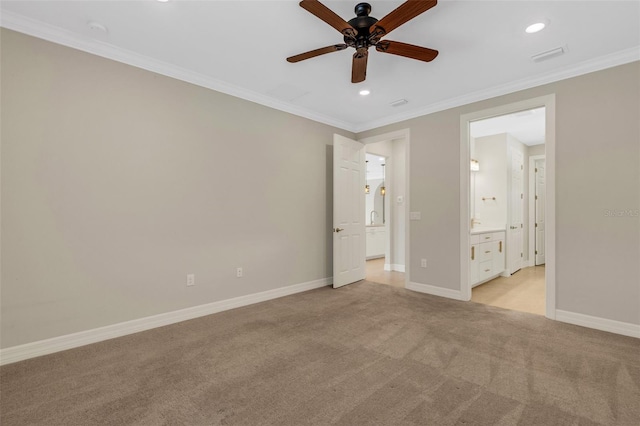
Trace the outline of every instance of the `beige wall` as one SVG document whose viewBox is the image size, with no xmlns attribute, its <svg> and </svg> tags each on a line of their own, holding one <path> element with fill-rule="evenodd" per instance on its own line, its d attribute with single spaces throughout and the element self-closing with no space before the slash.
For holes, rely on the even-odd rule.
<svg viewBox="0 0 640 426">
<path fill-rule="evenodd" d="M 332 134 L 356 135 L 173 79 L 2 29 L 1 134 L 1 348 L 331 276 L 331 176 Z M 638 217 L 608 217 L 605 212 L 640 208 L 639 63 L 634 63 L 402 122 L 359 134 L 360 138 L 411 128 L 410 188 L 411 211 L 422 211 L 422 221 L 411 221 L 411 258 L 406 262 L 412 281 L 459 290 L 460 275 L 459 254 L 459 131 L 461 114 L 552 93 L 556 93 L 557 269 L 557 308 L 640 325 L 640 226 Z M 185 273 L 196 273 L 196 287 L 185 287 Z M 245 278 L 234 278 L 237 265 L 245 268 Z M 421 257 L 428 258 L 428 269 L 418 267 Z"/>
<path fill-rule="evenodd" d="M 2 204 L 1 343 L 3 348 L 261 291 L 331 277 L 331 179 L 332 133 L 354 134 L 163 76 L 3 29 L 1 35 L 2 82 L 1 115 L 2 124 L 1 191 Z M 196 274 L 196 287 L 185 287 L 186 273 Z M 244 267 L 244 279 L 235 278 L 235 268 Z"/>
<path fill-rule="evenodd" d="M 411 222 L 411 250 L 407 265 L 413 282 L 460 290 L 459 240 L 460 115 L 549 94 L 556 93 L 556 189 L 557 309 L 640 325 L 640 217 L 607 217 L 607 210 L 636 210 L 640 208 L 640 62 L 625 65 L 409 120 L 358 134 L 362 138 L 409 128 L 411 133 L 410 186 L 410 211 L 422 211 L 421 220 Z M 418 267 L 422 256 L 429 259 L 427 269 Z"/>
</svg>

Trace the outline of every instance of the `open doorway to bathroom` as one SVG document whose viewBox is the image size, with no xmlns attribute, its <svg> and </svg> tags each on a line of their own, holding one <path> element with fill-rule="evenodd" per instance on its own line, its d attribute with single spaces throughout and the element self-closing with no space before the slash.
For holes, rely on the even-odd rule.
<svg viewBox="0 0 640 426">
<path fill-rule="evenodd" d="M 404 138 L 373 142 L 365 145 L 366 155 L 366 164 L 365 209 L 363 213 L 366 226 L 366 280 L 377 283 L 405 288 L 405 264 L 404 260 L 405 246 L 405 219 L 404 202 L 406 187 L 406 142 Z"/>
<path fill-rule="evenodd" d="M 545 107 L 538 107 L 471 122 L 469 147 L 471 160 L 469 189 L 470 265 L 469 279 L 472 301 L 509 309 L 544 315 L 546 306 L 545 259 L 544 253 L 545 241 Z"/>
</svg>

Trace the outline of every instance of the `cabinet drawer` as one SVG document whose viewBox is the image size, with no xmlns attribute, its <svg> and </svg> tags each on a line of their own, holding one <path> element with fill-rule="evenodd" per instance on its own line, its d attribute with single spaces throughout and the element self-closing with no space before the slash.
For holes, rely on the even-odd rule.
<svg viewBox="0 0 640 426">
<path fill-rule="evenodd" d="M 478 234 L 479 238 L 479 242 L 481 243 L 485 242 L 489 242 L 493 240 L 493 234 L 491 233 L 486 233 L 482 234 Z"/>
<path fill-rule="evenodd" d="M 479 247 L 478 252 L 479 250 L 478 257 L 479 261 L 482 262 L 489 260 L 493 258 L 496 246 L 491 242 L 486 242 L 488 243 L 483 243 L 479 244 Z"/>
<path fill-rule="evenodd" d="M 480 281 L 484 280 L 492 276 L 493 275 L 492 260 L 490 259 L 479 263 L 479 269 L 478 273 Z"/>
</svg>

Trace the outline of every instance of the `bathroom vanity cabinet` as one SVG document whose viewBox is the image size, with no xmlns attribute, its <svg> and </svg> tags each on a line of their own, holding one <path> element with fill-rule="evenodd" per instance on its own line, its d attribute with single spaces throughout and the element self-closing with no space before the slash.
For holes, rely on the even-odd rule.
<svg viewBox="0 0 640 426">
<path fill-rule="evenodd" d="M 470 237 L 471 246 L 469 251 L 470 259 L 470 278 L 471 286 L 474 287 L 496 277 L 505 271 L 505 255 L 506 251 L 505 242 L 505 230 L 501 229 L 482 230 L 472 231 Z"/>
</svg>

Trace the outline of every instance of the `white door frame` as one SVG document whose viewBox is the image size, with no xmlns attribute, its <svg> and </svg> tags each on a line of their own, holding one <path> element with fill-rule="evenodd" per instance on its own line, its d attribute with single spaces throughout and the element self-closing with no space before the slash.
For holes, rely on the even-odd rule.
<svg viewBox="0 0 640 426">
<path fill-rule="evenodd" d="M 528 188 L 529 193 L 528 224 L 529 231 L 528 236 L 528 255 L 527 266 L 535 266 L 535 224 L 536 220 L 535 213 L 535 184 L 536 186 L 535 177 L 535 164 L 536 160 L 545 159 L 546 155 L 541 155 L 529 156 L 529 174 L 528 179 L 529 183 Z"/>
<path fill-rule="evenodd" d="M 471 300 L 471 286 L 469 280 L 470 262 L 468 257 L 470 240 L 469 204 L 470 190 L 470 122 L 539 107 L 545 107 L 545 147 L 547 180 L 546 185 L 546 206 L 545 210 L 546 232 L 545 250 L 546 254 L 545 280 L 546 284 L 545 317 L 555 320 L 556 314 L 556 281 L 555 218 L 555 105 L 555 94 L 548 95 L 461 115 L 460 120 L 460 263 L 460 273 L 461 279 L 460 286 L 463 300 Z"/>
<path fill-rule="evenodd" d="M 400 130 L 357 140 L 365 145 L 380 142 L 401 139 L 405 141 L 405 189 L 404 199 L 405 207 L 405 277 L 404 283 L 405 289 L 410 281 L 410 225 L 409 216 L 410 196 L 409 198 L 410 190 L 410 131 L 408 128 Z M 387 231 L 387 237 L 390 238 L 391 232 Z M 393 206 L 392 201 L 388 205 Z M 388 231 L 392 227 L 387 227 Z M 388 238 L 387 243 L 390 244 Z"/>
</svg>

